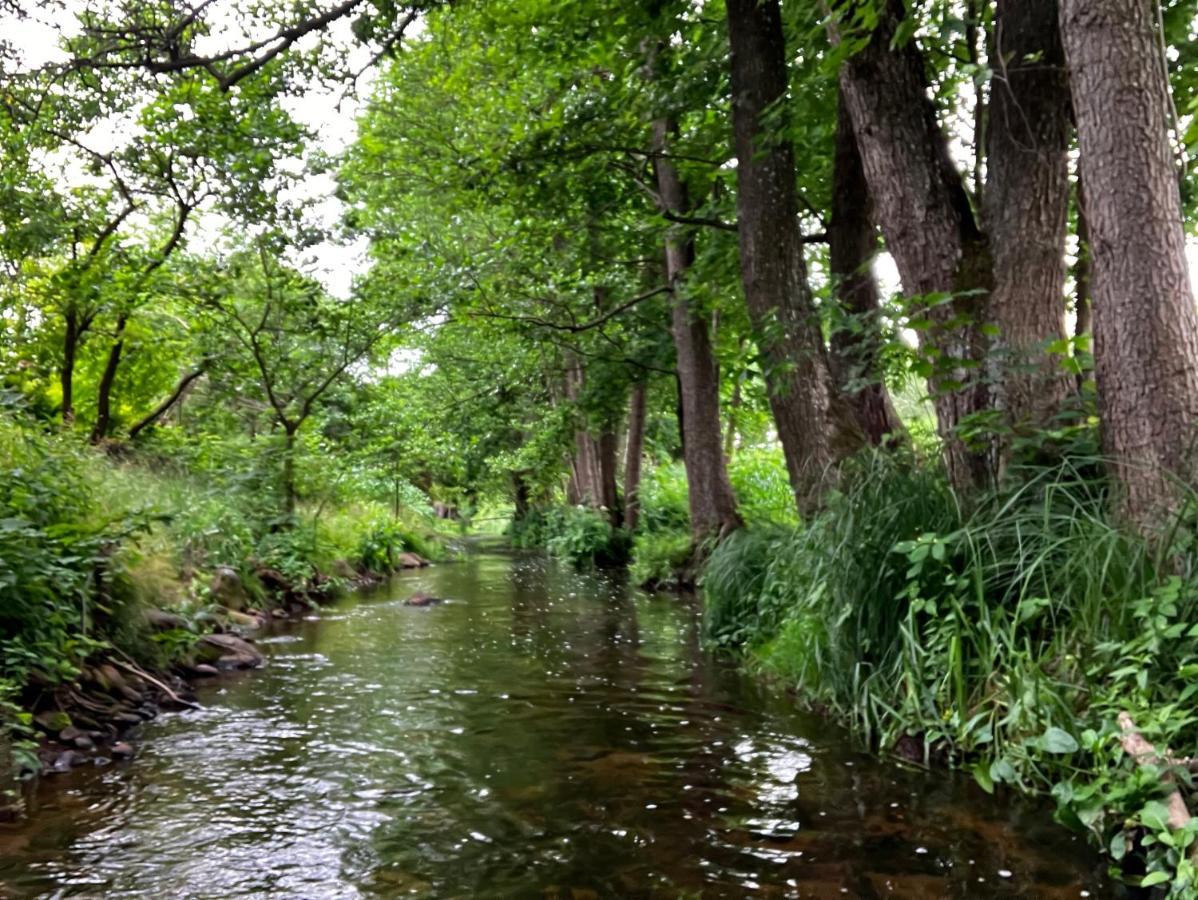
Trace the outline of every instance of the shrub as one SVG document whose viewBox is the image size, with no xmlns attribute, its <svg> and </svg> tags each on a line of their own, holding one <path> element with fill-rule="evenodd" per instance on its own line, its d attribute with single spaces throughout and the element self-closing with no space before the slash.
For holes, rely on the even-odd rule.
<svg viewBox="0 0 1198 900">
<path fill-rule="evenodd" d="M 729 467 L 729 476 L 738 501 L 739 512 L 749 526 L 773 524 L 797 525 L 798 519 L 795 497 L 790 484 L 784 457 L 779 448 L 743 449 L 733 457 Z"/>
<path fill-rule="evenodd" d="M 639 530 L 648 533 L 663 531 L 681 531 L 689 528 L 688 490 L 684 466 L 680 461 L 656 465 L 645 473 L 639 491 L 641 506 Z"/>
<path fill-rule="evenodd" d="M 679 587 L 681 578 L 692 560 L 692 539 L 688 531 L 671 531 L 646 532 L 636 535 L 632 549 L 633 562 L 629 570 L 633 583 L 651 589 Z"/>
</svg>

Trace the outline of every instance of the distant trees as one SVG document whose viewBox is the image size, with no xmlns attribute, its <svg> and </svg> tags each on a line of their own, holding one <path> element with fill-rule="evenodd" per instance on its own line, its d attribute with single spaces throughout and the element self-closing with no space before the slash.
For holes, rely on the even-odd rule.
<svg viewBox="0 0 1198 900">
<path fill-rule="evenodd" d="M 927 385 L 947 474 L 963 497 L 990 488 L 1023 459 L 1066 451 L 1060 435 L 1083 429 L 1092 395 L 1084 362 L 1092 305 L 1098 426 L 1127 522 L 1150 531 L 1178 508 L 1190 470 L 1198 401 L 1198 321 L 1185 264 L 1185 202 L 1176 163 L 1198 140 L 1172 108 L 1170 86 L 1188 104 L 1198 92 L 1185 3 L 1138 0 L 978 0 L 937 17 L 904 0 L 839 0 L 830 4 L 726 0 L 721 18 L 680 0 L 546 4 L 504 0 L 388 5 L 350 2 L 253 7 L 222 48 L 198 50 L 213 10 L 100 2 L 64 34 L 65 60 L 20 71 L 5 99 L 0 252 L 14 280 L 5 288 L 4 317 L 23 349 L 4 356 L 17 381 L 70 422 L 94 401 L 91 440 L 147 430 L 205 372 L 221 371 L 223 355 L 186 335 L 198 312 L 173 288 L 173 264 L 197 219 L 218 212 L 257 238 L 293 218 L 278 196 L 307 140 L 278 102 L 312 80 L 353 82 L 339 53 L 303 39 L 351 16 L 382 70 L 357 142 L 339 166 L 348 229 L 372 241 L 371 291 L 339 306 L 284 262 L 303 236 L 231 277 L 240 292 L 205 301 L 211 321 L 227 331 L 280 431 L 292 439 L 320 397 L 374 347 L 375 329 L 403 327 L 410 352 L 439 361 L 511 415 L 501 426 L 472 406 L 479 433 L 453 477 L 508 484 L 524 510 L 554 492 L 635 521 L 641 453 L 677 455 L 687 468 L 694 540 L 725 534 L 741 523 L 726 464 L 739 440 L 779 442 L 800 511 L 815 515 L 838 483 L 839 464 L 866 444 L 895 448 L 907 439 L 890 390 L 915 374 Z M 160 328 L 188 352 L 138 382 L 138 397 L 121 401 L 145 342 L 129 338 Z M 1079 240 L 1076 338 L 1064 330 L 1071 227 Z M 871 263 L 883 249 L 896 261 L 903 297 L 881 298 Z M 90 130 L 114 114 L 130 121 L 112 150 L 90 142 Z M 87 184 L 63 184 L 49 160 L 67 154 L 89 170 Z M 919 335 L 916 349 L 896 337 L 905 326 Z M 388 54 L 408 34 L 408 53 Z"/>
</svg>

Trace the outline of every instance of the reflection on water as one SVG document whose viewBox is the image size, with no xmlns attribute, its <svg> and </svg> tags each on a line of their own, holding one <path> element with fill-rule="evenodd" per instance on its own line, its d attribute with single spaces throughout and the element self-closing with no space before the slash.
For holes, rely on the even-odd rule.
<svg viewBox="0 0 1198 900">
<path fill-rule="evenodd" d="M 189 897 L 617 897 L 1070 897 L 1107 895 L 1095 861 L 1077 841 L 1051 824 L 1044 808 L 993 801 L 963 779 L 909 772 L 850 751 L 842 734 L 700 651 L 692 602 L 634 594 L 615 576 L 578 576 L 536 557 L 480 556 L 400 577 L 385 589 L 353 597 L 292 633 L 264 639 L 268 668 L 222 681 L 203 696 L 204 710 L 165 717 L 145 728 L 140 759 L 121 767 L 73 774 L 40 789 L 32 821 L 0 835 L 0 896 Z M 417 588 L 451 600 L 439 607 L 408 608 L 401 601 Z"/>
</svg>

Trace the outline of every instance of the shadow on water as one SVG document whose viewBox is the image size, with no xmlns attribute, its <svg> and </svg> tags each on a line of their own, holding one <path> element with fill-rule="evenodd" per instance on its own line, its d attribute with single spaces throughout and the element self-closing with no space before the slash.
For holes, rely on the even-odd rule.
<svg viewBox="0 0 1198 900">
<path fill-rule="evenodd" d="M 988 797 L 964 778 L 914 772 L 864 756 L 826 722 L 797 712 L 789 699 L 702 652 L 694 601 L 639 595 L 617 575 L 579 575 L 535 556 L 489 553 L 399 577 L 383 588 L 347 598 L 318 620 L 263 640 L 270 662 L 265 670 L 218 683 L 203 694 L 204 710 L 169 716 L 145 727 L 140 758 L 129 765 L 73 774 L 40 788 L 32 820 L 0 834 L 0 896 L 209 897 L 715 897 L 1069 897 L 1110 895 L 1097 862 L 1080 841 L 1053 825 L 1044 806 Z M 449 599 L 438 607 L 414 609 L 401 602 L 416 589 Z"/>
</svg>

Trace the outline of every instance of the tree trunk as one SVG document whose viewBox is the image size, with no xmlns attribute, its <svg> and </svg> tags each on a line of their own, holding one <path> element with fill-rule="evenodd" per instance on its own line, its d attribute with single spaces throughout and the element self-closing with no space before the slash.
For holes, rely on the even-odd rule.
<svg viewBox="0 0 1198 900">
<path fill-rule="evenodd" d="M 633 386 L 630 399 L 624 467 L 623 490 L 624 527 L 630 532 L 635 531 L 639 520 L 640 504 L 639 492 L 642 469 L 642 461 L 644 446 L 647 386 L 643 383 L 639 383 Z"/>
<path fill-rule="evenodd" d="M 200 367 L 184 375 L 180 380 L 170 395 L 152 411 L 130 428 L 128 436 L 130 440 L 134 440 L 141 431 L 154 424 L 166 414 L 176 403 L 180 401 L 190 385 L 203 376 L 207 368 L 202 363 Z"/>
<path fill-rule="evenodd" d="M 998 0 L 989 59 L 996 70 L 991 82 L 987 186 L 984 213 L 994 261 L 994 289 L 990 296 L 988 320 L 997 328 L 988 358 L 995 408 L 1003 410 L 1005 422 L 1016 434 L 1034 432 L 1048 426 L 1064 406 L 1074 387 L 1059 354 L 1048 352 L 1048 345 L 1066 338 L 1064 318 L 1065 252 L 1069 199 L 1068 154 L 1071 136 L 1069 87 L 1057 22 L 1057 0 Z"/>
<path fill-rule="evenodd" d="M 1144 533 L 1154 533 L 1180 505 L 1182 493 L 1174 478 L 1190 483 L 1195 422 L 1198 418 L 1198 321 L 1187 266 L 1177 173 L 1168 135 L 1168 87 L 1150 0 L 1062 0 L 1061 26 L 1070 72 L 1093 257 L 1093 324 L 1096 373 L 1103 444 L 1121 488 L 1121 513 Z"/>
<path fill-rule="evenodd" d="M 869 194 L 850 118 L 841 96 L 838 108 L 831 219 L 828 226 L 829 264 L 836 294 L 845 322 L 833 331 L 831 359 L 839 388 L 852 405 L 858 424 L 871 444 L 880 447 L 890 436 L 902 434 L 903 428 L 879 369 L 879 360 L 883 342 L 879 325 L 880 305 L 878 289 L 872 270 L 872 262 L 880 247 L 870 205 Z"/>
<path fill-rule="evenodd" d="M 609 424 L 601 433 L 595 443 L 595 447 L 597 459 L 596 474 L 597 481 L 595 487 L 599 505 L 605 513 L 611 525 L 618 528 L 622 523 L 622 512 L 617 485 L 618 451 L 619 440 L 614 424 Z"/>
<path fill-rule="evenodd" d="M 1079 337 L 1090 334 L 1092 330 L 1092 299 L 1091 294 L 1092 272 L 1092 260 L 1089 230 L 1085 206 L 1083 182 L 1079 174 L 1076 184 L 1077 249 L 1076 263 L 1074 269 L 1075 297 L 1075 319 L 1074 336 Z"/>
<path fill-rule="evenodd" d="M 597 435 L 581 421 L 575 431 L 575 451 L 573 456 L 571 483 L 567 491 L 568 500 L 573 504 L 581 504 L 605 511 L 610 522 L 617 527 L 620 523 L 620 512 L 616 481 L 617 455 L 617 438 L 614 426 L 609 422 Z M 585 373 L 580 362 L 576 362 L 567 370 L 566 387 L 567 397 L 577 406 L 581 399 L 585 382 Z"/>
<path fill-rule="evenodd" d="M 127 315 L 123 314 L 118 318 L 113 341 L 99 385 L 97 397 L 97 415 L 90 438 L 91 444 L 97 444 L 109 436 L 111 424 L 111 396 L 122 354 L 124 343 L 123 338 L 128 319 Z"/>
<path fill-rule="evenodd" d="M 685 289 L 686 274 L 694 258 L 693 238 L 676 226 L 668 232 L 665 241 L 666 274 L 673 294 L 672 331 L 677 360 L 679 402 L 684 464 L 687 476 L 691 531 L 697 546 L 708 537 L 720 537 L 743 525 L 728 475 L 720 439 L 719 376 L 706 321 L 692 311 Z M 662 154 L 653 158 L 659 196 L 664 210 L 681 214 L 689 211 L 689 199 L 686 188 L 670 160 Z M 668 120 L 660 119 L 654 122 L 654 145 L 659 154 L 665 149 L 672 129 Z"/>
<path fill-rule="evenodd" d="M 772 411 L 798 506 L 806 514 L 817 508 L 826 489 L 833 483 L 836 463 L 864 441 L 847 404 L 840 398 L 832 378 L 804 262 L 793 149 L 789 141 L 770 136 L 762 117 L 785 96 L 787 85 L 786 51 L 778 0 L 729 0 L 727 7 L 731 53 L 732 115 L 737 161 L 740 262 L 743 287 L 758 346 L 763 356 Z"/>
<path fill-rule="evenodd" d="M 60 383 L 62 396 L 61 407 L 62 422 L 66 425 L 74 423 L 73 377 L 81 334 L 78 313 L 73 309 L 68 309 L 65 314 L 65 326 Z"/>
<path fill-rule="evenodd" d="M 877 220 L 898 269 L 905 294 L 920 304 L 918 311 L 929 323 L 924 347 L 931 351 L 932 371 L 928 378 L 950 478 L 959 490 L 987 483 L 993 464 L 987 449 L 967 445 L 958 430 L 964 418 L 988 409 L 988 395 L 981 370 L 985 350 L 981 319 L 992 284 L 992 264 L 987 243 L 977 224 L 966 189 L 951 158 L 930 97 L 924 59 L 912 40 L 895 44 L 896 34 L 906 14 L 903 0 L 885 0 L 877 10 L 878 22 L 866 45 L 841 68 L 840 82 L 851 117 Z M 828 23 L 834 41 L 839 39 L 835 23 Z"/>
<path fill-rule="evenodd" d="M 299 425 L 287 422 L 283 426 L 285 435 L 282 468 L 283 511 L 288 518 L 294 517 L 297 507 L 297 493 L 295 469 L 296 436 Z"/>
<path fill-rule="evenodd" d="M 531 490 L 524 471 L 515 471 L 511 473 L 513 489 L 513 521 L 520 522 L 527 518 L 531 510 Z"/>
</svg>

